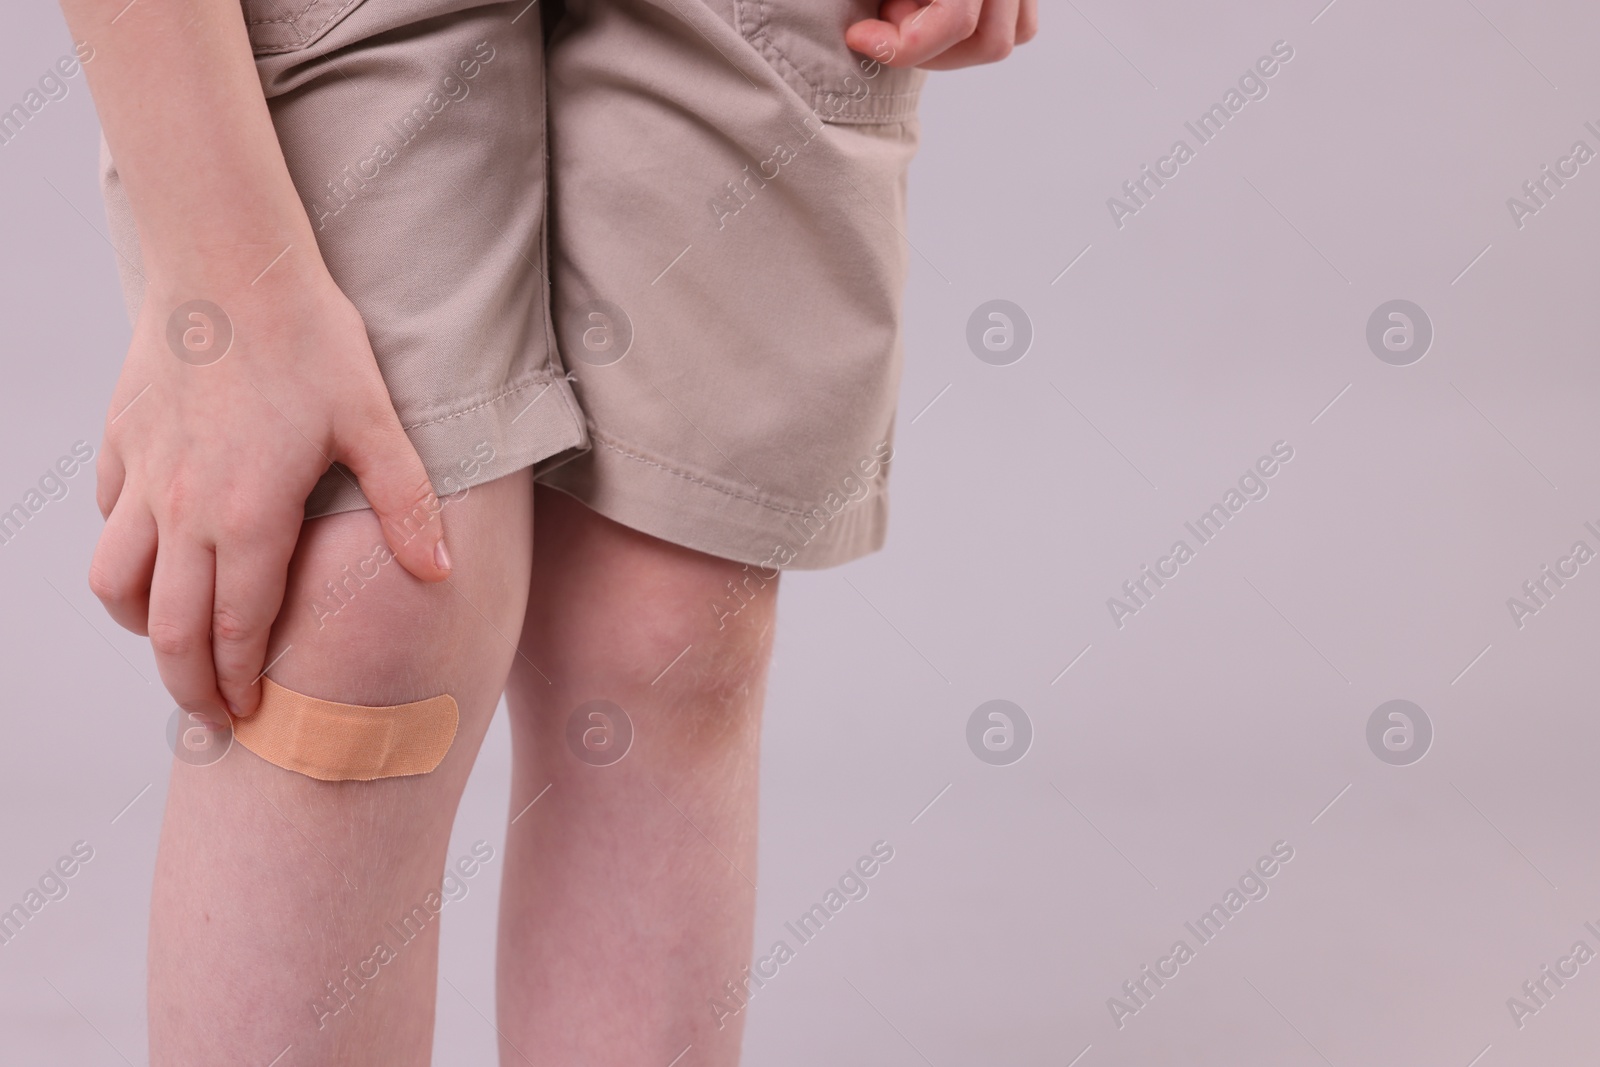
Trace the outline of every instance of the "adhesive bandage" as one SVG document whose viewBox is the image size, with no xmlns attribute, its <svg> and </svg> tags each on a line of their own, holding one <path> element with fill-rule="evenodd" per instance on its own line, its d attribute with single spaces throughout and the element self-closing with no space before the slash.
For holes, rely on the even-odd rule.
<svg viewBox="0 0 1600 1067">
<path fill-rule="evenodd" d="M 360 781 L 426 773 L 436 769 L 450 748 L 457 729 L 459 716 L 456 701 L 447 694 L 397 706 L 377 707 L 337 703 L 297 693 L 264 678 L 261 703 L 254 715 L 233 720 L 233 737 L 248 750 L 277 766 L 325 781 L 355 780 Z"/>
</svg>

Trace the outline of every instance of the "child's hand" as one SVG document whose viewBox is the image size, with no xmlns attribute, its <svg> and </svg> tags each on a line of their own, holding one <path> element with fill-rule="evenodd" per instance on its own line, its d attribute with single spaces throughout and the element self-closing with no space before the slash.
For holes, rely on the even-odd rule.
<svg viewBox="0 0 1600 1067">
<path fill-rule="evenodd" d="M 439 582 L 449 573 L 438 509 L 422 463 L 400 425 L 357 312 L 330 279 L 261 293 L 243 284 L 229 302 L 231 345 L 226 353 L 199 353 L 192 362 L 169 344 L 168 314 L 193 287 L 173 293 L 153 275 L 111 408 L 98 467 L 97 502 L 108 520 L 91 564 L 90 586 L 121 626 L 150 636 L 162 680 L 182 708 L 225 724 L 224 704 L 236 716 L 255 711 L 270 630 L 283 602 L 288 563 L 300 536 L 306 497 L 333 460 L 345 463 L 377 513 L 393 556 L 418 579 Z M 217 324 L 195 319 L 195 330 L 212 330 Z"/>
<path fill-rule="evenodd" d="M 845 40 L 850 48 L 890 66 L 944 70 L 998 61 L 1009 56 L 1014 46 L 1032 40 L 1038 29 L 1038 0 L 881 0 L 878 19 L 863 20 L 849 27 Z"/>
</svg>

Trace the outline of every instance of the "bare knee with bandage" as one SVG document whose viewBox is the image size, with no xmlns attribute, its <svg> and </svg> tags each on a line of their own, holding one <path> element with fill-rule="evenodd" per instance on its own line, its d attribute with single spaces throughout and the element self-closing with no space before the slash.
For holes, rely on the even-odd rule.
<svg viewBox="0 0 1600 1067">
<path fill-rule="evenodd" d="M 431 773 L 452 749 L 460 721 L 460 703 L 492 700 L 496 679 L 482 669 L 482 660 L 511 651 L 505 630 L 525 595 L 525 584 L 508 584 L 501 555 L 529 552 L 528 540 L 509 541 L 505 524 L 486 525 L 482 536 L 469 533 L 473 572 L 459 572 L 442 584 L 422 583 L 399 567 L 370 511 L 308 522 L 289 574 L 285 600 L 270 643 L 259 711 L 234 723 L 235 740 L 253 754 L 279 767 L 325 781 L 362 781 Z M 439 512 L 470 524 L 481 512 L 484 488 L 439 500 Z"/>
<path fill-rule="evenodd" d="M 455 561 L 449 581 L 423 584 L 375 549 L 385 542 L 374 515 L 366 510 L 311 521 L 303 529 L 270 645 L 261 707 L 236 723 L 233 748 L 209 766 L 175 763 L 156 878 L 150 947 L 152 1023 L 164 1048 L 189 1046 L 207 1061 L 270 1062 L 291 1043 L 307 1062 L 427 1063 L 431 1040 L 439 914 L 452 895 L 441 890 L 455 808 L 512 661 L 526 601 L 532 536 L 532 483 L 525 471 L 444 501 L 441 514 Z M 491 849 L 471 857 L 475 868 L 494 861 Z"/>
</svg>

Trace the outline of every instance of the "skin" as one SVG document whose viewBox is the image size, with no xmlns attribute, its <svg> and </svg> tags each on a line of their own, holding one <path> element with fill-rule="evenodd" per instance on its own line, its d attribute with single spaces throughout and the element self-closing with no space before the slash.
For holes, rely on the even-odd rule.
<svg viewBox="0 0 1600 1067">
<path fill-rule="evenodd" d="M 742 565 L 676 546 L 606 520 L 560 492 L 540 488 L 530 605 L 508 691 L 514 756 L 497 962 L 501 1063 L 609 1067 L 618 1064 L 667 1064 L 692 1044 L 680 1064 L 717 1067 L 737 1065 L 744 1013 L 720 1020 L 709 1004 L 750 960 L 755 893 L 759 723 L 779 582 L 748 579 Z M 575 709 L 599 696 L 623 707 L 634 726 L 633 746 L 613 765 L 596 767 L 575 759 L 565 734 Z M 712 605 L 734 605 L 727 583 L 740 587 L 745 604 L 720 622 Z"/>
<path fill-rule="evenodd" d="M 1038 26 L 1038 0 L 885 0 L 880 5 L 878 18 L 859 21 L 848 28 L 845 41 L 856 52 L 879 58 L 888 66 L 944 70 L 999 61 L 1009 56 L 1015 45 L 1026 43 L 1036 35 Z"/>
<path fill-rule="evenodd" d="M 438 518 L 458 546 L 456 566 L 448 583 L 424 583 L 390 561 L 330 615 L 313 608 L 329 601 L 323 586 L 370 557 L 384 534 L 371 510 L 308 521 L 291 560 L 284 607 L 271 633 L 275 680 L 298 692 L 346 703 L 389 705 L 450 692 L 460 715 L 456 737 L 442 764 L 431 773 L 366 782 L 325 782 L 277 768 L 236 743 L 214 764 L 173 764 L 154 881 L 148 957 L 151 1065 L 268 1064 L 292 1045 L 280 1064 L 425 1065 L 431 1057 L 439 917 L 428 917 L 429 893 L 438 893 L 456 807 L 509 670 L 527 598 L 533 521 L 531 477 L 526 470 L 448 498 Z M 387 929 L 423 907 L 408 943 Z M 393 950 L 393 960 L 372 959 L 379 941 Z"/>
<path fill-rule="evenodd" d="M 759 719 L 776 609 L 777 579 L 744 588 L 747 604 L 733 617 L 717 617 L 744 568 L 622 527 L 518 473 L 442 501 L 436 498 L 385 389 L 358 310 L 331 280 L 283 159 L 256 75 L 238 0 L 61 0 L 73 36 L 95 49 L 85 72 L 138 227 L 146 292 L 100 447 L 97 498 L 106 524 L 89 571 L 90 586 L 119 625 L 150 637 L 162 678 L 181 708 L 220 724 L 256 712 L 264 665 L 281 685 L 330 700 L 383 706 L 451 692 L 462 718 L 446 761 L 431 774 L 370 782 L 321 782 L 271 766 L 236 744 L 218 763 L 174 763 L 152 898 L 149 992 L 151 1064 L 272 1063 L 425 1065 L 431 1056 L 438 920 L 426 921 L 387 961 L 372 963 L 385 929 L 438 892 L 457 802 L 502 689 L 512 716 L 513 788 L 504 860 L 497 972 L 501 1063 L 668 1063 L 736 1065 L 744 1013 L 721 1017 L 710 1007 L 749 962 L 754 900 Z M 848 46 L 891 65 L 946 69 L 997 60 L 1036 33 L 1038 0 L 886 0 L 876 17 L 848 27 Z M 600 767 L 576 758 L 566 732 L 575 708 L 599 697 L 618 703 L 633 722 L 634 743 L 620 762 Z M 205 367 L 177 358 L 167 343 L 168 320 L 179 305 L 199 297 L 222 307 L 234 330 L 228 354 Z M 349 468 L 374 508 L 303 522 L 304 499 L 333 460 Z M 325 585 L 385 543 L 396 558 L 332 616 L 312 610 Z"/>
<path fill-rule="evenodd" d="M 276 140 L 236 0 L 165 0 L 128 6 L 115 0 L 66 0 L 63 6 L 72 34 L 95 48 L 94 60 L 84 68 L 138 226 L 147 292 L 110 406 L 98 463 L 97 501 L 107 521 L 90 569 L 90 587 L 120 625 L 150 638 L 162 679 L 181 707 L 217 721 L 255 711 L 269 630 L 281 607 L 288 563 L 300 534 L 304 499 L 333 459 L 348 465 L 383 523 L 385 537 L 404 568 L 423 581 L 440 581 L 450 572 L 433 493 L 383 384 L 359 314 L 330 278 Z M 199 297 L 221 306 L 233 324 L 234 346 L 221 360 L 201 367 L 177 358 L 166 344 L 167 321 L 179 304 Z"/>
</svg>

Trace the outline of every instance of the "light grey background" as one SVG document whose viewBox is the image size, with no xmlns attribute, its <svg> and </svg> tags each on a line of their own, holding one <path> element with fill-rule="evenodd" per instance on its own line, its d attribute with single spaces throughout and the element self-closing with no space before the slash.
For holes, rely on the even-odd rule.
<svg viewBox="0 0 1600 1067">
<path fill-rule="evenodd" d="M 745 1052 L 751 1065 L 1483 1064 L 1578 1064 L 1600 1039 L 1600 961 L 1589 964 L 1519 1030 L 1505 1001 L 1600 923 L 1593 645 L 1600 619 L 1600 562 L 1590 564 L 1519 630 L 1505 601 L 1600 521 L 1596 264 L 1600 161 L 1590 164 L 1519 230 L 1505 201 L 1600 123 L 1600 10 L 1589 4 L 1454 0 L 1129 5 L 1045 0 L 1041 38 L 998 67 L 933 77 L 925 93 L 924 146 L 913 171 L 906 367 L 887 551 L 837 571 L 787 576 L 765 728 L 757 945 L 764 949 L 877 839 L 892 842 L 896 857 L 752 1003 Z M 0 756 L 0 904 L 9 905 L 79 838 L 96 849 L 64 900 L 48 905 L 0 955 L 0 1062 L 145 1063 L 142 985 L 148 889 L 170 755 L 161 736 L 170 709 L 145 644 L 104 618 L 83 577 L 100 524 L 87 472 L 0 551 L 8 725 Z M 94 181 L 95 119 L 81 76 L 0 152 L 0 275 L 7 369 L 0 419 L 0 506 L 10 507 L 79 438 L 94 444 L 128 334 Z M 492 863 L 445 921 L 436 1062 L 492 1063 L 492 954 L 498 871 Z M 1114 626 L 1105 602 L 1281 439 L 1295 458 L 1124 627 Z M 1255 100 L 1119 230 L 1105 204 L 1281 38 L 1296 53 Z M 1295 858 L 1120 1030 L 1106 1002 L 1175 941 L 1280 839 Z M 52 8 L 14 10 L 0 41 L 0 106 L 16 101 L 71 43 Z M 497 720 L 461 808 L 451 855 L 503 836 L 508 771 L 504 719 Z M 964 342 L 968 314 L 993 297 L 1022 305 L 1037 332 L 1029 355 L 1007 368 L 980 363 Z M 1408 368 L 1380 363 L 1364 341 L 1368 314 L 1395 297 L 1423 306 L 1437 331 L 1431 352 Z M 1019 703 L 1036 728 L 1032 751 L 1010 767 L 981 763 L 964 740 L 971 710 L 996 697 Z M 1391 767 L 1366 747 L 1368 715 L 1396 697 L 1425 708 L 1436 735 L 1423 761 Z"/>
</svg>

